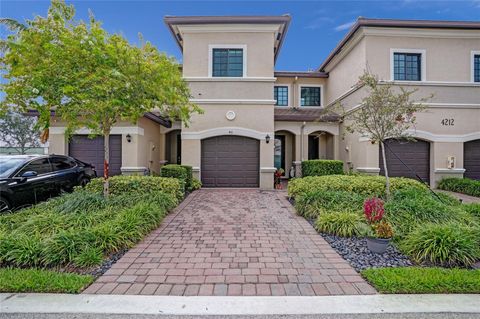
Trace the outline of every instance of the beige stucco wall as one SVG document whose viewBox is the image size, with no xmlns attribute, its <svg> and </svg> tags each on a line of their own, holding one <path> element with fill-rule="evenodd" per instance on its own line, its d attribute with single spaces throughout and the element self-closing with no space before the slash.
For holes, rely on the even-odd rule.
<svg viewBox="0 0 480 319">
<path fill-rule="evenodd" d="M 328 83 L 328 79 L 324 78 L 315 78 L 297 77 L 299 78 L 291 77 L 277 77 L 274 85 L 283 86 L 288 86 L 288 107 L 300 107 L 300 86 L 322 86 L 321 94 L 322 106 L 325 106 L 326 102 L 325 94 L 326 94 Z"/>
<path fill-rule="evenodd" d="M 209 45 L 246 45 L 247 63 L 247 77 L 273 77 L 273 73 L 274 53 L 273 49 L 274 45 L 274 32 L 227 32 L 223 33 L 219 32 L 207 32 L 203 33 L 198 32 L 194 33 L 183 33 L 183 73 L 185 77 L 208 77 L 209 51 Z"/>
<path fill-rule="evenodd" d="M 328 84 L 326 88 L 325 101 L 327 105 L 348 91 L 357 83 L 359 78 L 367 68 L 366 59 L 366 43 L 365 39 L 362 39 L 338 62 L 334 59 L 331 64 L 327 67 L 326 71 L 329 72 Z"/>
<path fill-rule="evenodd" d="M 445 33 L 444 31 L 426 30 L 419 32 L 421 30 L 403 29 L 403 33 L 411 32 L 409 36 L 366 36 L 366 61 L 372 73 L 377 74 L 381 79 L 390 80 L 391 78 L 390 71 L 391 49 L 414 49 L 425 50 L 426 56 L 426 81 L 432 81 L 461 82 L 471 82 L 471 51 L 480 51 L 480 31 L 476 30 L 459 30 L 456 32 Z M 474 36 L 475 34 L 475 38 L 464 38 L 464 35 Z M 425 32 L 430 33 L 430 37 L 424 35 Z M 443 32 L 443 36 L 437 34 Z"/>
</svg>

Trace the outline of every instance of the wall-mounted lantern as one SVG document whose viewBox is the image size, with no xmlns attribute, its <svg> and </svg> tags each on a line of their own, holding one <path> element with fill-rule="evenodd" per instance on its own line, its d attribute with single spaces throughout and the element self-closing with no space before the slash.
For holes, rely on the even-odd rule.
<svg viewBox="0 0 480 319">
<path fill-rule="evenodd" d="M 127 134 L 126 137 L 127 142 L 130 143 L 132 140 L 132 136 L 129 134 Z"/>
<path fill-rule="evenodd" d="M 268 133 L 265 138 L 266 143 L 268 144 L 270 141 L 270 137 Z"/>
</svg>

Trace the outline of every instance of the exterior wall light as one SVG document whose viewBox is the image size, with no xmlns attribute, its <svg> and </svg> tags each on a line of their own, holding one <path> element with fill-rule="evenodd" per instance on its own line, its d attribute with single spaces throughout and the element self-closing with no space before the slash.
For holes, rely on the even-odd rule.
<svg viewBox="0 0 480 319">
<path fill-rule="evenodd" d="M 268 133 L 265 138 L 267 145 L 270 141 L 270 137 Z"/>
<path fill-rule="evenodd" d="M 127 134 L 126 137 L 127 142 L 130 143 L 132 140 L 132 136 L 129 134 Z"/>
</svg>

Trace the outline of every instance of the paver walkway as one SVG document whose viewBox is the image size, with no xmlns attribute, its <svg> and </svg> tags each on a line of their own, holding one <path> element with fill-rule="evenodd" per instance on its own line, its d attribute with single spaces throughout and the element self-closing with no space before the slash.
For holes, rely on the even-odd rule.
<svg viewBox="0 0 480 319">
<path fill-rule="evenodd" d="M 128 252 L 91 286 L 83 293 L 110 294 L 183 295 L 315 295 L 372 294 L 375 290 L 319 236 L 308 222 L 296 214 L 282 192 L 247 189 L 203 189 L 193 193 L 170 215 L 164 221 L 161 227 L 154 231 L 142 242 Z"/>
<path fill-rule="evenodd" d="M 466 204 L 471 203 L 480 203 L 480 198 L 478 197 L 470 196 L 465 194 L 448 191 L 443 190 L 435 189 L 435 192 L 439 192 L 443 193 L 448 194 L 460 200 L 464 203 Z"/>
</svg>

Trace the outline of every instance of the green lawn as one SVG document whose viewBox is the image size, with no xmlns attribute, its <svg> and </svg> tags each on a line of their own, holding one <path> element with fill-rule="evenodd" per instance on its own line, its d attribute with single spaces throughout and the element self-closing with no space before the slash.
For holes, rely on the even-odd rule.
<svg viewBox="0 0 480 319">
<path fill-rule="evenodd" d="M 362 271 L 362 275 L 381 293 L 392 293 L 396 294 L 405 293 L 413 294 L 428 293 L 480 293 L 480 270 L 453 269 L 435 268 L 404 267 L 400 268 L 373 268 Z"/>
<path fill-rule="evenodd" d="M 60 273 L 48 270 L 28 269 L 2 268 L 0 271 L 0 292 L 23 293 L 29 292 L 42 293 L 78 293 L 93 282 L 93 276 L 89 275 L 83 275 L 68 273 Z"/>
</svg>

